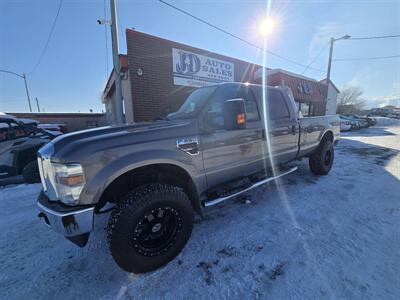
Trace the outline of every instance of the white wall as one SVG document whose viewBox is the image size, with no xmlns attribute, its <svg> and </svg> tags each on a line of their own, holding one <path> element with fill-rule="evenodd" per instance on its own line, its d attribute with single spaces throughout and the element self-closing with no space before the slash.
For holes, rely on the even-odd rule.
<svg viewBox="0 0 400 300">
<path fill-rule="evenodd" d="M 326 115 L 331 115 L 336 114 L 337 104 L 337 99 L 338 93 L 336 89 L 334 88 L 332 84 L 329 84 L 328 91 L 328 96 L 326 108 Z"/>
<path fill-rule="evenodd" d="M 131 93 L 131 84 L 130 75 L 128 71 L 127 70 L 127 75 L 125 79 L 122 80 L 122 94 L 124 101 L 124 105 L 125 119 L 127 123 L 133 123 L 134 121 L 133 108 L 133 103 Z"/>
<path fill-rule="evenodd" d="M 129 76 L 129 72 L 124 76 L 122 76 L 121 85 L 122 91 L 122 95 L 124 102 L 123 104 L 124 106 L 125 119 L 127 123 L 134 123 L 133 112 L 133 106 L 131 92 L 130 80 Z M 104 99 L 104 102 L 106 110 L 106 119 L 108 124 L 116 124 L 115 105 L 115 89 L 109 96 Z"/>
</svg>

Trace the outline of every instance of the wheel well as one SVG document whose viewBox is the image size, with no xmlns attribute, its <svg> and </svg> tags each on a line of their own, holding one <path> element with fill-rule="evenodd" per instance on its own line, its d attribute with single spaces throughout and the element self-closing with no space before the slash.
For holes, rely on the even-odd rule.
<svg viewBox="0 0 400 300">
<path fill-rule="evenodd" d="M 145 166 L 131 170 L 121 175 L 110 184 L 102 194 L 96 207 L 97 211 L 103 207 L 107 202 L 114 203 L 118 203 L 127 193 L 133 189 L 149 183 L 153 183 L 157 182 L 162 183 L 167 183 L 182 188 L 188 196 L 191 202 L 194 211 L 200 215 L 202 215 L 201 207 L 196 188 L 190 176 L 183 168 L 170 164 L 155 164 Z"/>
<path fill-rule="evenodd" d="M 333 144 L 334 136 L 332 132 L 333 131 L 327 131 L 323 136 L 321 140 L 321 142 L 328 140 L 332 142 Z"/>
</svg>

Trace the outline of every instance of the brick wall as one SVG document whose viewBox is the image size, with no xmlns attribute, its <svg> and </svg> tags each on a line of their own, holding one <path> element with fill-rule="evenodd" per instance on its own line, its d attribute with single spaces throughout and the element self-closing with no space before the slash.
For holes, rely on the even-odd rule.
<svg viewBox="0 0 400 300">
<path fill-rule="evenodd" d="M 260 67 L 246 62 L 182 44 L 159 38 L 129 29 L 126 32 L 128 63 L 128 67 L 130 74 L 134 117 L 134 121 L 137 122 L 148 120 L 158 116 L 163 116 L 178 109 L 184 101 L 188 95 L 194 88 L 190 87 L 174 85 L 173 81 L 172 48 L 177 48 L 198 54 L 234 63 L 235 74 L 234 80 L 240 82 L 252 81 L 254 71 Z"/>
</svg>

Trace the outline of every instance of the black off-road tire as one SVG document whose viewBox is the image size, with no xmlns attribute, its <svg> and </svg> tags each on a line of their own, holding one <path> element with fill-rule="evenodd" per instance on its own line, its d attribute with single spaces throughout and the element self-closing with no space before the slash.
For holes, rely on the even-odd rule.
<svg viewBox="0 0 400 300">
<path fill-rule="evenodd" d="M 194 219 L 194 214 L 189 199 L 182 189 L 168 184 L 152 183 L 135 189 L 129 193 L 117 206 L 113 211 L 108 222 L 107 237 L 111 254 L 118 266 L 128 272 L 141 273 L 152 271 L 164 265 L 176 257 L 182 250 L 188 241 L 192 231 Z M 140 235 L 144 232 L 143 236 L 147 237 L 158 234 L 153 231 L 157 226 L 157 224 L 164 224 L 159 226 L 162 237 L 164 233 L 169 238 L 156 249 L 143 247 L 141 246 L 146 243 Z M 151 225 L 150 220 L 150 215 L 157 218 L 151 220 L 159 220 L 159 214 L 163 215 L 165 219 L 169 218 L 169 221 L 162 222 Z M 168 235 L 169 230 L 163 228 L 177 228 L 171 231 L 172 235 Z M 147 231 L 151 227 L 151 233 Z M 174 225 L 168 226 L 171 222 Z M 149 241 L 153 241 L 154 236 Z"/>
<path fill-rule="evenodd" d="M 40 182 L 40 176 L 39 172 L 38 165 L 37 161 L 33 161 L 29 163 L 23 168 L 22 174 L 25 182 L 31 184 Z"/>
<path fill-rule="evenodd" d="M 309 166 L 312 172 L 316 175 L 324 175 L 328 174 L 332 166 L 334 159 L 334 150 L 332 142 L 330 140 L 324 139 L 326 140 L 322 140 L 315 153 L 312 154 L 309 159 Z"/>
</svg>

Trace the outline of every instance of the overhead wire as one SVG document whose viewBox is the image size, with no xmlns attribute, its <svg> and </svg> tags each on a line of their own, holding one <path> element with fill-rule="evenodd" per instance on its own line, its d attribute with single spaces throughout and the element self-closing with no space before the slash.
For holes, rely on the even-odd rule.
<svg viewBox="0 0 400 300">
<path fill-rule="evenodd" d="M 157 0 L 160 2 L 182 13 L 195 19 L 200 22 L 209 26 L 221 32 L 226 34 L 247 44 L 264 52 L 281 59 L 291 63 L 302 67 L 307 68 L 307 65 L 293 60 L 273 52 L 269 50 L 263 48 L 241 37 L 222 28 L 211 23 L 192 14 L 163 0 Z M 311 69 L 322 72 L 322 70 L 316 69 L 309 66 L 308 65 L 308 69 Z"/>
<path fill-rule="evenodd" d="M 30 75 L 35 72 L 38 67 L 42 61 L 43 58 L 46 52 L 52 36 L 55 27 L 61 10 L 63 2 L 63 0 L 60 0 L 59 3 L 58 9 L 56 15 L 54 19 L 49 33 L 44 47 L 36 63 L 32 69 L 27 75 Z"/>
</svg>

